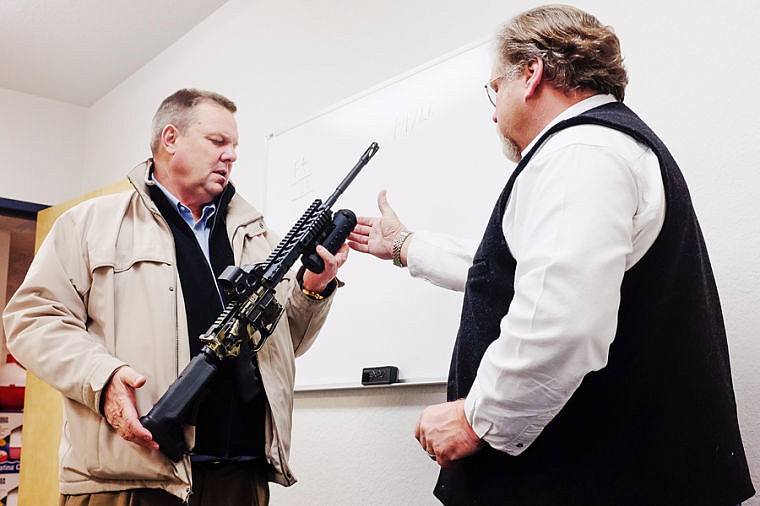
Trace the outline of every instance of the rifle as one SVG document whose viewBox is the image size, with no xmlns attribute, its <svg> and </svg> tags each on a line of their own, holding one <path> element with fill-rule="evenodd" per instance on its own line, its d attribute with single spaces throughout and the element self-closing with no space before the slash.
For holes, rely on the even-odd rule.
<svg viewBox="0 0 760 506">
<path fill-rule="evenodd" d="M 149 412 L 140 419 L 141 424 L 148 429 L 164 454 L 176 463 L 188 449 L 184 437 L 184 426 L 190 424 L 190 416 L 223 360 L 238 356 L 245 339 L 250 339 L 252 353 L 257 353 L 274 330 L 284 310 L 275 297 L 275 288 L 300 256 L 306 268 L 316 273 L 324 271 L 324 263 L 315 250 L 317 244 L 322 244 L 334 255 L 357 223 L 353 212 L 345 209 L 332 213 L 331 208 L 343 192 L 378 150 L 379 146 L 373 142 L 326 202 L 316 199 L 263 263 L 227 267 L 218 278 L 222 288 L 230 301 L 207 331 L 199 337 L 204 344 L 201 352 L 194 357 Z"/>
</svg>

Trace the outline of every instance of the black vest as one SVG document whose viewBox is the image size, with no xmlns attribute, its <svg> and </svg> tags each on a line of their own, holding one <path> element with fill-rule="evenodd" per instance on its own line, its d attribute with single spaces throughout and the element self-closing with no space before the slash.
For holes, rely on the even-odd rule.
<svg viewBox="0 0 760 506">
<path fill-rule="evenodd" d="M 260 378 L 256 372 L 255 359 L 250 352 L 250 348 L 243 346 L 240 356 L 223 361 L 216 376 L 212 381 L 195 414 L 196 436 L 193 454 L 220 458 L 251 457 L 264 457 L 264 423 L 266 400 Z M 227 266 L 234 265 L 234 255 L 227 235 L 225 219 L 227 206 L 235 191 L 233 185 L 227 184 L 225 191 L 215 200 L 217 209 L 209 240 L 209 248 L 212 271 L 191 229 L 160 189 L 154 186 L 149 187 L 151 197 L 170 227 L 174 240 L 178 271 L 182 288 L 189 335 L 191 356 L 195 356 L 203 348 L 198 336 L 205 333 L 223 309 L 217 289 L 215 280 Z"/>
<path fill-rule="evenodd" d="M 629 108 L 617 102 L 596 108 L 553 126 L 536 144 L 515 169 L 498 200 L 468 275 L 460 326 L 453 353 L 448 386 L 449 401 L 467 396 L 486 348 L 500 333 L 500 323 L 512 302 L 516 262 L 509 252 L 502 230 L 502 218 L 516 178 L 526 167 L 538 147 L 554 132 L 579 124 L 599 124 L 619 130 L 650 147 L 659 158 L 666 199 L 666 213 L 661 233 L 645 256 L 623 276 L 616 335 L 609 351 L 607 367 L 588 374 L 570 399 L 529 448 L 517 457 L 489 448 L 442 470 L 434 493 L 447 505 L 586 506 L 733 506 L 754 494 L 739 431 L 722 312 L 706 248 L 681 171 L 663 143 Z"/>
</svg>

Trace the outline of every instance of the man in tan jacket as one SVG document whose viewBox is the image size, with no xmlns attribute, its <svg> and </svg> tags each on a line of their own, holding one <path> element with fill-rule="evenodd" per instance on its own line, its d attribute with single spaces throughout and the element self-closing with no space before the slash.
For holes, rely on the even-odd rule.
<svg viewBox="0 0 760 506">
<path fill-rule="evenodd" d="M 286 313 L 260 352 L 254 355 L 246 347 L 236 359 L 223 362 L 199 408 L 194 429 L 187 432 L 187 442 L 193 450 L 176 464 L 160 452 L 149 431 L 139 422 L 203 345 L 198 338 L 213 322 L 226 301 L 215 280 L 226 266 L 263 262 L 280 240 L 267 227 L 261 214 L 237 194 L 229 179 L 237 148 L 236 106 L 228 98 L 209 92 L 184 88 L 165 99 L 154 116 L 151 149 L 154 157 L 134 168 L 128 176 L 135 189 L 81 203 L 60 217 L 37 254 L 25 280 L 7 306 L 4 321 L 9 349 L 24 366 L 64 395 L 64 422 L 60 455 L 61 505 L 211 505 L 268 504 L 268 480 L 288 486 L 296 481 L 288 466 L 293 403 L 294 357 L 308 350 L 325 318 L 337 284 L 335 275 L 349 253 L 345 244 L 334 256 L 321 246 L 316 249 L 326 264 L 321 274 L 304 271 L 285 277 L 275 292 Z"/>
</svg>

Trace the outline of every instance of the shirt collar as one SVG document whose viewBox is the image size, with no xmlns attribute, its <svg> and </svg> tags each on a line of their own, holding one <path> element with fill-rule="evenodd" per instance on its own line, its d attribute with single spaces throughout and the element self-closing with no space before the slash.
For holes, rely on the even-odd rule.
<svg viewBox="0 0 760 506">
<path fill-rule="evenodd" d="M 191 210 L 180 201 L 154 177 L 153 168 L 151 168 L 148 177 L 148 184 L 152 184 L 159 188 L 169 201 L 174 209 L 187 221 L 190 220 L 195 221 Z M 201 218 L 197 221 L 205 224 L 214 214 L 216 210 L 216 206 L 214 202 L 211 202 L 203 207 Z"/>
<path fill-rule="evenodd" d="M 598 94 L 578 102 L 570 106 L 559 114 L 543 128 L 541 132 L 531 141 L 521 153 L 523 157 L 532 149 L 535 144 L 543 135 L 547 131 L 553 126 L 561 121 L 578 115 L 596 107 L 609 103 L 617 101 L 613 95 L 607 94 Z"/>
</svg>

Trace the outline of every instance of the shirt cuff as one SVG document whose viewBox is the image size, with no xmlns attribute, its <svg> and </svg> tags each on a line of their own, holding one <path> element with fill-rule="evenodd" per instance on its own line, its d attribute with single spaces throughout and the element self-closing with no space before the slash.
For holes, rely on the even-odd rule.
<svg viewBox="0 0 760 506">
<path fill-rule="evenodd" d="M 465 399 L 464 408 L 466 418 L 473 430 L 479 438 L 484 439 L 492 427 L 491 423 L 487 422 L 480 417 L 476 416 L 477 407 L 479 398 L 475 391 L 475 384 L 468 395 Z"/>
<path fill-rule="evenodd" d="M 506 416 L 502 414 L 500 419 L 493 414 L 500 408 L 493 406 L 489 409 L 489 400 L 481 392 L 476 378 L 464 404 L 465 416 L 476 434 L 479 437 L 493 448 L 513 456 L 521 454 L 542 432 L 543 428 L 528 424 L 521 428 L 515 426 L 518 422 L 512 421 Z M 510 433 L 510 429 L 516 430 L 515 434 Z"/>
</svg>

